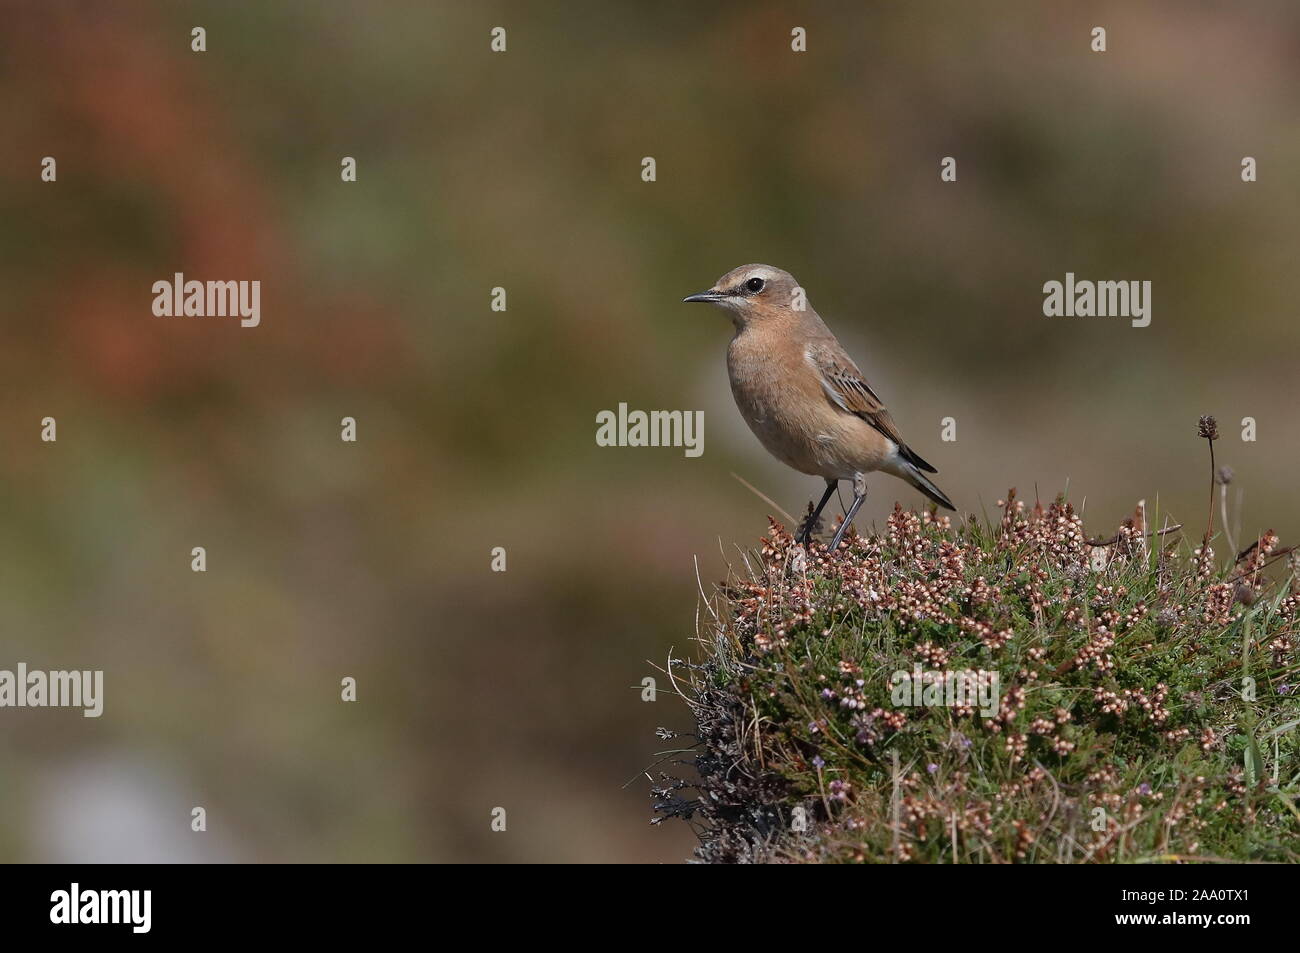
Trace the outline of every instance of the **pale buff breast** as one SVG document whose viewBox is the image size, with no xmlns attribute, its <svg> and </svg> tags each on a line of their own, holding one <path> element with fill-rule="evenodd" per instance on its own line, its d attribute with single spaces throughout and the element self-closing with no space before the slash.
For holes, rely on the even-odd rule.
<svg viewBox="0 0 1300 953">
<path fill-rule="evenodd" d="M 855 473 L 882 469 L 897 448 L 862 419 L 835 407 L 827 397 L 813 368 L 809 365 L 801 349 L 779 342 L 769 347 L 769 338 L 745 331 L 733 338 L 728 350 L 728 370 L 733 396 L 744 419 L 764 447 L 775 457 L 800 472 L 832 479 L 852 479 Z"/>
</svg>

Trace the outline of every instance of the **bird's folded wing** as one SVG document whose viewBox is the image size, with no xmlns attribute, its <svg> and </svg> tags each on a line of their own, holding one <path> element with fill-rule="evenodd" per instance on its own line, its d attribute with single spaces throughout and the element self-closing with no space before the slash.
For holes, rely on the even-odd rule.
<svg viewBox="0 0 1300 953">
<path fill-rule="evenodd" d="M 865 380 L 858 368 L 837 344 L 813 344 L 807 348 L 807 357 L 819 376 L 822 387 L 830 401 L 846 412 L 858 416 L 896 444 L 904 458 L 930 472 L 938 472 L 906 446 L 891 415 L 879 397 Z"/>
</svg>

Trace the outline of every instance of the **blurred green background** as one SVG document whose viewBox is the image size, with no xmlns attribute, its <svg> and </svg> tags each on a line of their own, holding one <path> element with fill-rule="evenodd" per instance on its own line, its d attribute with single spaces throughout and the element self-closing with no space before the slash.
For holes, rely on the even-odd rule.
<svg viewBox="0 0 1300 953">
<path fill-rule="evenodd" d="M 681 861 L 694 841 L 683 823 L 652 829 L 644 770 L 657 759 L 656 725 L 689 728 L 687 713 L 666 691 L 644 704 L 638 683 L 694 634 L 698 563 L 706 586 L 726 573 L 724 554 L 757 541 L 771 508 L 731 477 L 735 472 L 794 513 L 821 487 L 768 458 L 737 416 L 725 380 L 726 316 L 679 300 L 738 264 L 761 260 L 793 271 L 960 507 L 980 513 L 1012 487 L 1048 498 L 1067 486 L 1094 532 L 1109 531 L 1141 498 L 1195 527 L 1205 519 L 1206 467 L 1195 418 L 1217 414 L 1247 537 L 1271 526 L 1293 543 L 1300 531 L 1296 497 L 1300 106 L 1300 9 L 1293 3 L 1132 3 L 618 4 L 589 1 L 561 4 L 0 3 L 0 280 L 5 342 L 0 351 L 0 667 L 103 668 L 107 711 L 98 721 L 60 710 L 0 710 L 0 860 Z M 150 285 L 178 270 L 195 279 L 261 279 L 263 323 L 153 317 Z M 1153 281 L 1153 323 L 1043 317 L 1041 285 L 1070 271 L 1082 278 Z M 595 414 L 618 407 L 705 410 L 705 453 L 595 446 Z M 876 477 L 860 527 L 919 497 L 898 481 Z M 189 832 L 191 806 L 208 809 L 208 833 Z M 357 157 L 359 182 L 340 182 L 340 157 Z M 339 419 L 357 417 L 359 442 L 339 441 Z M 939 182 L 939 160 L 958 158 L 958 182 Z M 342 676 L 358 678 L 359 701 L 339 701 Z M 44 155 L 58 158 L 57 184 L 38 179 Z M 507 28 L 508 52 L 489 52 L 489 30 Z M 38 440 L 45 415 L 58 418 L 58 443 Z M 1259 182 L 1240 181 L 1244 155 L 1259 159 Z M 190 549 L 207 547 L 208 572 L 190 572 Z M 1108 28 L 1108 53 L 1089 50 L 1094 25 Z M 507 548 L 508 572 L 490 572 L 491 547 Z M 808 53 L 790 52 L 792 27 L 807 28 Z M 206 27 L 208 52 L 190 52 L 191 27 Z M 1258 420 L 1258 442 L 1239 440 L 1241 417 Z M 489 310 L 492 287 L 508 289 L 508 311 Z M 508 831 L 488 829 L 494 806 L 508 809 Z M 658 181 L 641 181 L 641 157 L 657 158 Z M 957 442 L 938 439 L 945 416 L 957 419 Z"/>
</svg>

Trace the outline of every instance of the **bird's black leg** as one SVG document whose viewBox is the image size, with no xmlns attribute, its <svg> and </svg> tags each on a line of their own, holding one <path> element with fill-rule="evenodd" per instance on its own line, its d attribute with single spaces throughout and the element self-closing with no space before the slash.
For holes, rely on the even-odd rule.
<svg viewBox="0 0 1300 953">
<path fill-rule="evenodd" d="M 808 543 L 822 511 L 837 487 L 838 481 L 827 480 L 827 488 L 815 510 L 806 520 L 795 539 L 796 544 Z"/>
<path fill-rule="evenodd" d="M 838 547 L 849 525 L 852 521 L 866 498 L 866 487 L 864 475 L 858 474 L 854 481 L 854 498 L 845 517 L 834 538 L 829 551 L 834 552 Z"/>
</svg>

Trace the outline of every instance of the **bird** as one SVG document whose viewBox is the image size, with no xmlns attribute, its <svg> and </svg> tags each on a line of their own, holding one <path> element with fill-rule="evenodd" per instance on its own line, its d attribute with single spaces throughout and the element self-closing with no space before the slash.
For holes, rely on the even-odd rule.
<svg viewBox="0 0 1300 953">
<path fill-rule="evenodd" d="M 829 549 L 834 553 L 866 497 L 866 474 L 881 471 L 900 478 L 946 509 L 955 510 L 954 505 L 927 475 L 939 472 L 904 442 L 892 417 L 876 392 L 807 299 L 807 294 L 790 273 L 767 264 L 747 264 L 727 272 L 708 290 L 686 296 L 682 301 L 708 303 L 727 310 L 736 329 L 726 352 L 731 391 L 741 415 L 765 449 L 783 463 L 800 472 L 821 477 L 827 482 L 825 493 L 796 536 L 796 542 L 808 545 L 820 514 L 841 481 L 852 481 L 854 497 Z"/>
</svg>

